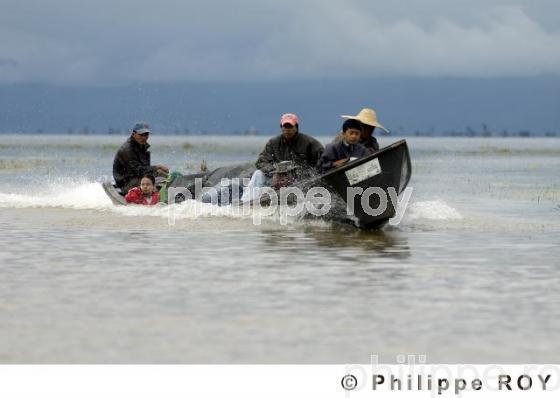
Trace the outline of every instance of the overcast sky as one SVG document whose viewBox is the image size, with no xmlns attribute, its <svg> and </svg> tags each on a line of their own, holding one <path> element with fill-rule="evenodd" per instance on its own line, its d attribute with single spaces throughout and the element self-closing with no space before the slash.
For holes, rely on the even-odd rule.
<svg viewBox="0 0 560 398">
<path fill-rule="evenodd" d="M 137 82 L 208 81 L 268 81 L 272 80 L 369 78 L 410 76 L 431 77 L 518 77 L 560 74 L 560 1 L 556 0 L 308 0 L 212 0 L 196 1 L 182 0 L 0 0 L 0 83 L 37 82 L 77 85 L 108 85 Z"/>
</svg>

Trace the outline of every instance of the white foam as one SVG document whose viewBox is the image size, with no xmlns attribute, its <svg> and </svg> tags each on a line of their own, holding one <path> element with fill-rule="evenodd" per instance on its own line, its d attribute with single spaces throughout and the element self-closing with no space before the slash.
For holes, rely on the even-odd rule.
<svg viewBox="0 0 560 398">
<path fill-rule="evenodd" d="M 256 210 L 248 207 L 220 206 L 193 200 L 188 200 L 182 203 L 170 205 L 159 204 L 154 206 L 131 205 L 127 206 L 114 205 L 104 191 L 100 183 L 96 182 L 83 182 L 79 183 L 75 182 L 65 182 L 65 186 L 59 182 L 50 184 L 42 189 L 37 188 L 37 192 L 32 194 L 0 193 L 0 207 L 5 208 L 55 208 L 110 211 L 119 215 L 129 217 L 150 217 L 169 218 L 171 214 L 175 219 L 194 219 L 208 217 L 247 218 L 259 215 L 263 218 L 275 219 L 266 214 L 266 209 Z M 75 185 L 69 189 L 68 184 Z"/>
<path fill-rule="evenodd" d="M 112 203 L 103 190 L 99 183 L 88 182 L 90 183 L 82 183 L 70 188 L 68 187 L 61 188 L 56 184 L 50 185 L 46 190 L 29 195 L 25 194 L 0 193 L 0 207 L 9 208 L 59 208 L 82 209 L 107 209 L 112 207 Z"/>
<path fill-rule="evenodd" d="M 424 201 L 411 203 L 408 208 L 405 217 L 410 220 L 419 220 L 423 219 L 432 220 L 462 220 L 463 216 L 455 209 L 442 200 L 436 200 L 434 201 Z"/>
</svg>

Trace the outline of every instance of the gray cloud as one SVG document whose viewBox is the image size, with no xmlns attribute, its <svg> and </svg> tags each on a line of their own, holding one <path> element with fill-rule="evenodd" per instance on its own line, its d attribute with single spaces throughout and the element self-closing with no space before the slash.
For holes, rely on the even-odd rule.
<svg viewBox="0 0 560 398">
<path fill-rule="evenodd" d="M 4 0 L 0 20 L 0 60 L 11 60 L 9 68 L 1 65 L 0 83 L 37 81 L 64 84 L 107 84 L 133 82 L 200 80 L 260 80 L 397 76 L 465 76 L 470 77 L 531 76 L 543 74 L 560 74 L 560 21 L 553 18 L 560 13 L 560 3 L 555 0 L 528 1 L 476 0 L 373 1 L 359 0 L 346 1 L 286 0 L 279 2 L 250 0 L 235 2 L 225 0 L 191 1 L 100 0 L 96 1 L 51 0 L 47 2 L 36 0 Z"/>
</svg>

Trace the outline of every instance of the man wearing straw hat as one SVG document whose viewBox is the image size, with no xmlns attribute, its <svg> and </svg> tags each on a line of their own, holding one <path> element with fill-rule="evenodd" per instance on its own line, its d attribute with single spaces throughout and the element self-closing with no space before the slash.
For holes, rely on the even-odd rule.
<svg viewBox="0 0 560 398">
<path fill-rule="evenodd" d="M 364 108 L 356 115 L 341 115 L 342 118 L 347 119 L 354 119 L 360 121 L 362 125 L 362 134 L 359 142 L 366 147 L 372 153 L 380 149 L 376 138 L 372 135 L 376 127 L 377 127 L 387 132 L 389 132 L 386 128 L 377 121 L 376 112 L 372 109 L 368 108 Z M 334 142 L 340 142 L 343 138 L 343 132 L 339 132 L 333 141 Z"/>
</svg>

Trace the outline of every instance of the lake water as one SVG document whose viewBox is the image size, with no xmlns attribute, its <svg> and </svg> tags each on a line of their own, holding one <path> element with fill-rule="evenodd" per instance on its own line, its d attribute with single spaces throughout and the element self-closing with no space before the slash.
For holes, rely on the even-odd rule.
<svg viewBox="0 0 560 398">
<path fill-rule="evenodd" d="M 292 221 L 283 226 L 274 214 L 255 226 L 251 215 L 234 215 L 226 208 L 208 205 L 196 213 L 191 202 L 175 206 L 176 225 L 169 225 L 167 207 L 116 207 L 105 195 L 99 183 L 110 178 L 113 155 L 126 136 L 54 136 L 2 135 L 0 149 L 0 363 L 368 363 L 371 354 L 378 354 L 383 362 L 394 362 L 398 354 L 426 354 L 429 362 L 556 363 L 560 355 L 560 199 L 560 140 L 551 138 L 408 138 L 413 170 L 410 186 L 414 190 L 401 224 L 371 232 L 322 221 Z M 164 163 L 181 172 L 194 172 L 204 158 L 211 168 L 254 159 L 268 137 L 152 136 L 152 163 Z M 397 138 L 380 137 L 381 145 L 391 144 Z"/>
</svg>

